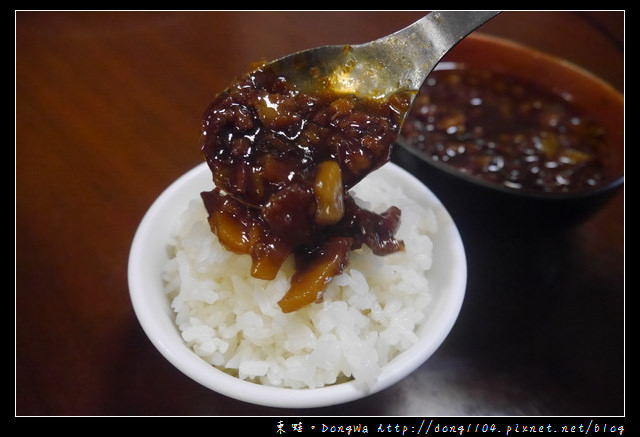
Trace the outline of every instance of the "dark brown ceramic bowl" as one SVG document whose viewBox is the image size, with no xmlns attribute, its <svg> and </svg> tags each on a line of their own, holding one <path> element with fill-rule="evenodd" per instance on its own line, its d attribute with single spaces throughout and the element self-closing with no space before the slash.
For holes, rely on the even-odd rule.
<svg viewBox="0 0 640 437">
<path fill-rule="evenodd" d="M 542 53 L 529 47 L 501 38 L 475 33 L 464 40 L 447 55 L 443 62 L 461 63 L 471 69 L 489 69 L 510 73 L 570 97 L 573 103 L 593 116 L 608 132 L 611 156 L 607 171 L 608 176 L 596 186 L 586 189 L 560 193 L 534 192 L 508 188 L 503 185 L 486 181 L 477 176 L 468 174 L 432 158 L 408 143 L 401 135 L 393 151 L 392 161 L 410 171 L 431 189 L 443 202 L 464 234 L 470 232 L 478 233 L 495 232 L 526 235 L 566 229 L 583 222 L 602 207 L 622 187 L 624 179 L 624 97 L 610 85 L 584 70 L 562 59 Z"/>
</svg>

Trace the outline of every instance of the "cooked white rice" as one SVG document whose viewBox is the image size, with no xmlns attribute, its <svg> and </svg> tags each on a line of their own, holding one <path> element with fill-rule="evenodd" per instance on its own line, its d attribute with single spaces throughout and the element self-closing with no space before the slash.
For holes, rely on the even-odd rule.
<svg viewBox="0 0 640 437">
<path fill-rule="evenodd" d="M 331 282 L 321 303 L 311 305 L 292 313 L 284 314 L 277 303 L 289 288 L 289 280 L 293 272 L 293 263 L 289 259 L 273 281 L 263 281 L 250 276 L 250 256 L 232 254 L 224 249 L 209 228 L 206 211 L 199 197 L 191 201 L 181 218 L 171 244 L 171 255 L 164 274 L 167 293 L 176 316 L 175 320 L 184 340 L 195 353 L 212 365 L 240 378 L 265 385 L 295 388 L 316 388 L 353 378 L 368 386 L 374 384 L 382 366 L 417 341 L 417 329 L 425 320 L 431 298 L 426 272 L 431 268 L 432 242 L 430 236 L 437 231 L 437 221 L 433 210 L 426 210 L 401 192 L 378 178 L 368 177 L 354 189 L 358 203 L 378 213 L 395 204 L 402 210 L 401 225 L 396 236 L 405 241 L 405 251 L 382 257 L 374 255 L 367 247 L 351 253 L 349 267 Z"/>
</svg>

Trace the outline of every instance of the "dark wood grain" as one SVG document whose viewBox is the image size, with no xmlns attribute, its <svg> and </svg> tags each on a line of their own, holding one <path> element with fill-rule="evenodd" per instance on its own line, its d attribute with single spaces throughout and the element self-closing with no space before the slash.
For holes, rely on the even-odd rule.
<svg viewBox="0 0 640 437">
<path fill-rule="evenodd" d="M 140 329 L 129 299 L 127 281 L 128 252 L 138 224 L 153 200 L 175 179 L 202 161 L 199 148 L 200 118 L 211 98 L 253 62 L 320 45 L 364 42 L 402 28 L 425 14 L 421 12 L 16 12 L 15 283 L 15 415 L 278 415 L 298 413 L 254 406 L 225 398 L 188 379 L 162 358 Z M 471 266 L 468 298 L 454 331 L 436 355 L 410 377 L 382 393 L 346 405 L 303 412 L 327 415 L 486 415 L 490 414 L 617 415 L 624 414 L 624 196 L 622 192 L 593 219 L 556 240 L 521 247 L 509 242 L 487 249 L 486 265 Z M 520 40 L 581 63 L 619 88 L 623 89 L 623 13 L 576 13 L 508 12 L 489 23 L 484 31 Z"/>
</svg>

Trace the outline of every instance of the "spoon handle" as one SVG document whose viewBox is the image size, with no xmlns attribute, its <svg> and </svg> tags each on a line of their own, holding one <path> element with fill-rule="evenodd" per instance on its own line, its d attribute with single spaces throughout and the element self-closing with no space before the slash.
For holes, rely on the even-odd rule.
<svg viewBox="0 0 640 437">
<path fill-rule="evenodd" d="M 467 35 L 497 15 L 500 11 L 434 11 L 407 27 L 392 34 L 365 44 L 353 46 L 354 54 L 361 59 L 368 59 L 370 63 L 376 60 L 385 70 L 384 76 L 390 78 L 396 78 L 397 82 L 381 81 L 388 84 L 389 92 L 400 89 L 418 90 L 428 75 L 446 53 Z"/>
</svg>

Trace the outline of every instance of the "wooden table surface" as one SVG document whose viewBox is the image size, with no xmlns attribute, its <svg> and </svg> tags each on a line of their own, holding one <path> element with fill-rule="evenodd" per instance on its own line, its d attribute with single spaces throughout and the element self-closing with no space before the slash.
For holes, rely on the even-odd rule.
<svg viewBox="0 0 640 437">
<path fill-rule="evenodd" d="M 127 266 L 130 246 L 139 221 L 156 197 L 173 181 L 200 162 L 200 119 L 211 98 L 253 62 L 320 45 L 364 42 L 398 30 L 422 16 L 425 12 L 95 12 L 17 11 L 16 15 L 15 412 L 17 416 L 188 415 L 624 415 L 624 195 L 622 191 L 591 220 L 551 241 L 523 244 L 507 242 L 494 246 L 470 248 L 468 296 L 453 332 L 434 356 L 407 379 L 374 396 L 344 405 L 303 411 L 265 408 L 225 398 L 189 379 L 164 359 L 143 333 L 128 297 Z M 622 89 L 624 77 L 624 12 L 505 12 L 484 27 L 483 32 L 509 37 L 570 58 Z"/>
</svg>

